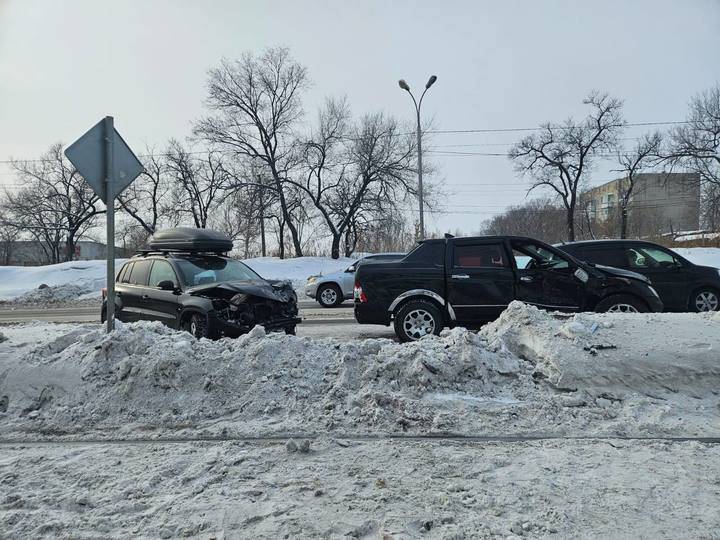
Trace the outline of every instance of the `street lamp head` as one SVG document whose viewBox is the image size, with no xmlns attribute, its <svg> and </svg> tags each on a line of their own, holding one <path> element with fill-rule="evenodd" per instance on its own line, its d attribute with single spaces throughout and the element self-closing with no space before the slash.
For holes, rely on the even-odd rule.
<svg viewBox="0 0 720 540">
<path fill-rule="evenodd" d="M 400 79 L 398 83 L 401 89 L 408 91 L 410 91 L 410 87 L 409 86 L 404 79 Z"/>
<path fill-rule="evenodd" d="M 432 75 L 429 79 L 427 83 L 425 88 L 428 89 L 436 82 L 437 78 L 437 76 L 436 75 Z"/>
</svg>

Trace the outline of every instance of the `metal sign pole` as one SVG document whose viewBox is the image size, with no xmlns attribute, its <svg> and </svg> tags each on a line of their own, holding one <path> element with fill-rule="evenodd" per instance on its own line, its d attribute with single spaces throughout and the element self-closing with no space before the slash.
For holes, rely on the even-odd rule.
<svg viewBox="0 0 720 540">
<path fill-rule="evenodd" d="M 107 296 L 106 311 L 107 333 L 110 333 L 114 328 L 115 304 L 115 275 L 114 232 L 114 192 L 113 163 L 114 141 L 114 122 L 113 117 L 107 116 L 104 120 L 105 158 L 105 185 L 107 216 L 107 237 L 106 241 L 107 249 L 107 271 L 106 275 L 107 285 Z"/>
</svg>

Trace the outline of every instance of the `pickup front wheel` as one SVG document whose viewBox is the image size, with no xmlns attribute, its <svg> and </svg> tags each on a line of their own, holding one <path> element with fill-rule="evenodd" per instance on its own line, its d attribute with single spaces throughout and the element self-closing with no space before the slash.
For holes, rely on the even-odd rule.
<svg viewBox="0 0 720 540">
<path fill-rule="evenodd" d="M 442 314 L 435 304 L 431 302 L 423 300 L 414 300 L 406 303 L 396 312 L 394 320 L 394 327 L 397 337 L 403 342 L 415 341 L 429 334 L 439 335 L 444 325 Z"/>
</svg>

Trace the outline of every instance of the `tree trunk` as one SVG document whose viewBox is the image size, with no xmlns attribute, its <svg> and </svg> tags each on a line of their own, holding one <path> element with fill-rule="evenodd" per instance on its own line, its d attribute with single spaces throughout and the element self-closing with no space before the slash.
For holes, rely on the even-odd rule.
<svg viewBox="0 0 720 540">
<path fill-rule="evenodd" d="M 331 259 L 338 259 L 340 255 L 340 245 L 341 237 L 342 233 L 334 232 L 333 231 L 333 235 L 331 247 Z"/>
<path fill-rule="evenodd" d="M 65 261 L 73 261 L 75 257 L 75 242 L 74 237 L 68 236 L 66 241 L 65 252 Z"/>
<path fill-rule="evenodd" d="M 623 206 L 622 205 L 620 215 L 620 239 L 627 239 L 627 228 L 628 216 L 627 207 Z"/>
<path fill-rule="evenodd" d="M 567 208 L 566 220 L 568 240 L 569 242 L 575 241 L 575 232 L 574 211 L 574 207 Z"/>
<path fill-rule="evenodd" d="M 280 259 L 284 259 L 285 258 L 285 254 L 284 231 L 284 227 L 285 223 L 281 222 L 279 225 L 279 255 Z"/>
<path fill-rule="evenodd" d="M 260 217 L 260 221 L 261 243 L 261 251 L 262 257 L 266 257 L 266 244 L 265 223 L 264 213 Z"/>
</svg>

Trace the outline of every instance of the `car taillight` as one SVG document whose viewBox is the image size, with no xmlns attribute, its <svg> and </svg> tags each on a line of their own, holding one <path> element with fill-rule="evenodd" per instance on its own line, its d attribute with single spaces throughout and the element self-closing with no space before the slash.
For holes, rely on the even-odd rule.
<svg viewBox="0 0 720 540">
<path fill-rule="evenodd" d="M 102 299 L 106 299 L 107 297 L 107 289 L 108 288 L 105 287 L 101 288 L 101 293 Z"/>
<path fill-rule="evenodd" d="M 367 301 L 367 297 L 364 292 L 361 285 L 360 284 L 356 282 L 354 288 L 354 298 L 355 300 L 360 302 L 361 303 L 366 303 Z"/>
</svg>

